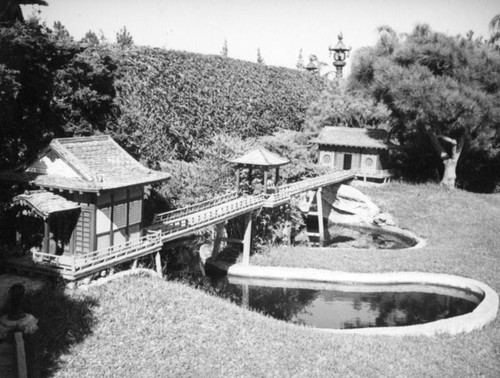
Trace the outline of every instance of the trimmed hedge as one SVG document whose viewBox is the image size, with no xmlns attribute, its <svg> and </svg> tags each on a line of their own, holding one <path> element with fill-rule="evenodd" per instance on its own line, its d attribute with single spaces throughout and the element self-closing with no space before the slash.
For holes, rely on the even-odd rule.
<svg viewBox="0 0 500 378">
<path fill-rule="evenodd" d="M 302 130 L 308 105 L 316 98 L 325 86 L 325 82 L 305 72 L 285 68 L 262 65 L 223 57 L 144 47 L 134 47 L 123 50 L 110 45 L 102 48 L 103 53 L 110 54 L 116 59 L 119 69 L 119 79 L 116 84 L 118 102 L 121 112 L 114 135 L 129 151 L 151 164 L 174 159 L 192 161 L 201 158 L 208 143 L 219 133 L 238 136 L 244 138 L 268 135 L 280 129 Z"/>
</svg>

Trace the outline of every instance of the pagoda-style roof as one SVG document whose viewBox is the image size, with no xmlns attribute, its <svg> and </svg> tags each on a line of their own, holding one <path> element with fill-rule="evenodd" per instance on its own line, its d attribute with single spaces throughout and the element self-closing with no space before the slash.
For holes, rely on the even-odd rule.
<svg viewBox="0 0 500 378">
<path fill-rule="evenodd" d="M 278 167 L 289 163 L 289 160 L 269 151 L 265 148 L 259 147 L 246 153 L 240 157 L 228 161 L 231 163 L 236 164 L 240 166 L 255 167 Z"/>
<path fill-rule="evenodd" d="M 41 190 L 36 191 L 29 191 L 15 197 L 13 199 L 12 203 L 15 204 L 30 207 L 37 215 L 45 219 L 51 214 L 67 211 L 75 210 L 80 208 L 79 204 L 68 200 L 63 197 L 53 193 Z"/>
<path fill-rule="evenodd" d="M 316 143 L 320 145 L 342 146 L 364 148 L 387 149 L 393 147 L 387 140 L 387 131 L 382 129 L 377 129 L 355 128 L 336 126 L 337 127 L 329 126 L 325 126 L 322 130 L 319 136 L 315 140 Z"/>
<path fill-rule="evenodd" d="M 151 184 L 167 180 L 171 175 L 164 172 L 154 171 L 145 167 L 131 156 L 123 149 L 109 136 L 93 136 L 89 137 L 63 138 L 53 140 L 48 147 L 43 150 L 35 160 L 12 171 L 0 173 L 0 178 L 18 182 L 24 182 L 44 188 L 88 192 L 97 192 L 114 189 Z"/>
</svg>

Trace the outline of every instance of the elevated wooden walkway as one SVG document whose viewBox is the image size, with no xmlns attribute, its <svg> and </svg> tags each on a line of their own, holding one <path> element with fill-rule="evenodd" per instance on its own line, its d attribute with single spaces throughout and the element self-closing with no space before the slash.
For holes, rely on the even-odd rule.
<svg viewBox="0 0 500 378">
<path fill-rule="evenodd" d="M 354 173 L 349 171 L 337 171 L 329 174 L 282 186 L 278 193 L 254 195 L 246 195 L 238 197 L 236 193 L 229 193 L 219 197 L 180 209 L 164 213 L 156 214 L 151 225 L 146 229 L 147 235 L 143 237 L 120 244 L 88 253 L 71 256 L 64 255 L 60 256 L 37 252 L 33 253 L 32 259 L 20 258 L 9 258 L 9 265 L 31 271 L 36 271 L 60 276 L 71 281 L 82 278 L 124 262 L 134 260 L 161 250 L 163 243 L 184 237 L 206 227 L 222 223 L 230 219 L 246 214 L 263 207 L 270 208 L 277 207 L 289 202 L 293 196 L 305 191 L 312 190 L 336 184 L 354 179 Z M 160 258 L 157 253 L 157 265 Z"/>
</svg>

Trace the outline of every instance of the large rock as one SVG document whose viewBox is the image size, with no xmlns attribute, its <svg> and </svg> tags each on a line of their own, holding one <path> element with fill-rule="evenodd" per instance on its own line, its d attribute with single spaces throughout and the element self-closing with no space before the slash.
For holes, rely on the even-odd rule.
<svg viewBox="0 0 500 378">
<path fill-rule="evenodd" d="M 326 192 L 323 198 L 332 205 L 332 209 L 328 219 L 332 222 L 335 222 L 372 225 L 376 217 L 380 212 L 380 208 L 367 196 L 352 186 L 346 185 L 341 185 Z"/>
</svg>

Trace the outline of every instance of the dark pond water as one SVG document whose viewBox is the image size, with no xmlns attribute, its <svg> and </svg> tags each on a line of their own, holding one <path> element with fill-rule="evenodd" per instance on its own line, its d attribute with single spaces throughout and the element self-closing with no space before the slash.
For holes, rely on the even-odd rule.
<svg viewBox="0 0 500 378">
<path fill-rule="evenodd" d="M 411 247 L 416 245 L 417 241 L 407 236 L 395 233 L 382 228 L 351 225 L 329 224 L 325 231 L 325 247 L 338 248 L 378 249 L 402 249 Z M 310 218 L 306 220 L 307 231 L 315 232 L 318 230 L 318 220 L 314 218 Z M 314 243 L 317 240 L 309 240 Z"/>
<path fill-rule="evenodd" d="M 293 287 L 305 283 L 271 280 L 252 280 L 229 277 L 208 277 L 201 286 L 244 307 L 249 308 L 283 321 L 319 328 L 342 329 L 374 327 L 392 327 L 421 324 L 465 314 L 474 310 L 483 298 L 469 292 L 448 287 L 424 285 L 349 285 L 313 284 L 308 288 Z"/>
</svg>

